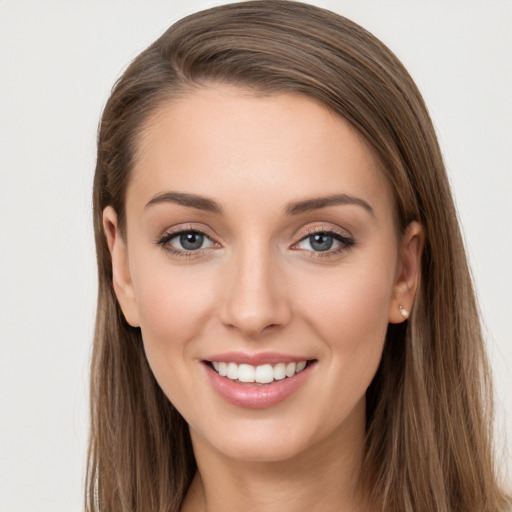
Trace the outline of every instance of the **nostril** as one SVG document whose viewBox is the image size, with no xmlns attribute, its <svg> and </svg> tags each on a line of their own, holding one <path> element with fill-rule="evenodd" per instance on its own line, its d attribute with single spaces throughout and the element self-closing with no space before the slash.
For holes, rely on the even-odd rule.
<svg viewBox="0 0 512 512">
<path fill-rule="evenodd" d="M 269 275 L 270 270 L 266 268 L 267 256 L 261 255 L 256 262 L 241 261 L 231 277 L 231 282 L 225 283 L 225 294 L 219 307 L 220 319 L 224 325 L 237 329 L 246 336 L 255 337 L 265 333 L 272 332 L 287 324 L 291 317 L 291 310 L 286 289 L 283 285 Z"/>
</svg>

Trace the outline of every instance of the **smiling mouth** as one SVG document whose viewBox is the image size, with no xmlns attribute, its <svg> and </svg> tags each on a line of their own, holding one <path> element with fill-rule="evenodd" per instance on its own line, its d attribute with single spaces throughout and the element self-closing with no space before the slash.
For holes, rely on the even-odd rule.
<svg viewBox="0 0 512 512">
<path fill-rule="evenodd" d="M 206 364 L 218 374 L 223 377 L 239 383 L 248 384 L 264 385 L 271 384 L 276 381 L 288 379 L 300 373 L 307 367 L 317 361 L 315 360 L 304 360 L 299 362 L 279 363 L 273 365 L 269 364 L 265 364 L 256 366 L 248 364 L 239 364 L 232 362 L 224 362 L 216 361 L 214 362 L 206 361 Z"/>
</svg>

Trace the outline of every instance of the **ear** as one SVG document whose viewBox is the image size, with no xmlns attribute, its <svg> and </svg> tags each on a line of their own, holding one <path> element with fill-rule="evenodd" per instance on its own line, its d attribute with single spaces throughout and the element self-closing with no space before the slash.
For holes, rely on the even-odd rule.
<svg viewBox="0 0 512 512">
<path fill-rule="evenodd" d="M 113 285 L 116 296 L 123 313 L 128 324 L 135 328 L 140 326 L 133 285 L 131 279 L 128 258 L 127 248 L 119 229 L 116 212 L 112 207 L 108 206 L 103 210 L 103 226 L 109 250 L 111 255 L 113 276 Z"/>
<path fill-rule="evenodd" d="M 407 319 L 411 310 L 419 283 L 421 266 L 421 256 L 424 244 L 425 237 L 423 228 L 419 222 L 411 222 L 407 227 L 402 238 L 395 276 L 395 282 L 389 310 L 389 323 L 401 323 Z"/>
</svg>

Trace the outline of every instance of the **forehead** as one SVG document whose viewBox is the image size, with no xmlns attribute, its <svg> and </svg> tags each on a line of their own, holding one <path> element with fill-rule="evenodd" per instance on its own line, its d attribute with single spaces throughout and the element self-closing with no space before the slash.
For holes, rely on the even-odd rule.
<svg viewBox="0 0 512 512">
<path fill-rule="evenodd" d="M 216 196 L 217 201 L 234 201 L 257 207 L 263 199 L 269 207 L 308 196 L 342 193 L 349 193 L 372 201 L 376 208 L 392 209 L 392 200 L 388 184 L 380 168 L 380 164 L 366 140 L 347 122 L 314 100 L 299 94 L 275 94 L 262 96 L 250 91 L 228 86 L 213 86 L 200 89 L 164 103 L 144 126 L 138 141 L 134 169 L 127 196 L 128 203 L 150 201 L 154 195 L 170 190 Z"/>
</svg>

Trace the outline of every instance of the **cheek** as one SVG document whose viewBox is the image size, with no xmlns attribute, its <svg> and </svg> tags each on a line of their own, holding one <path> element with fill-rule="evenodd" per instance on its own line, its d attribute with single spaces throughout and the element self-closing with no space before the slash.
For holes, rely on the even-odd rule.
<svg viewBox="0 0 512 512">
<path fill-rule="evenodd" d="M 331 364 L 329 370 L 331 379 L 337 383 L 332 389 L 339 389 L 338 384 L 347 392 L 343 399 L 356 399 L 363 395 L 371 381 L 379 364 L 387 330 L 389 306 L 393 291 L 394 277 L 394 265 L 379 265 L 374 261 L 372 264 L 363 264 L 342 266 L 327 279 L 322 280 L 313 276 L 309 280 L 304 282 L 304 288 L 295 294 L 299 297 L 308 297 L 307 303 L 303 302 L 301 307 L 311 329 L 315 331 L 322 342 Z"/>
<path fill-rule="evenodd" d="M 297 291 L 297 296 L 308 297 L 300 306 L 309 329 L 321 343 L 320 356 L 325 363 L 322 367 L 323 394 L 317 396 L 311 408 L 311 415 L 325 415 L 325 411 L 330 411 L 322 428 L 325 433 L 357 417 L 358 403 L 364 408 L 364 397 L 379 365 L 388 326 L 388 309 L 393 287 L 393 275 L 385 269 L 381 272 L 375 272 L 375 266 L 350 267 L 339 268 L 339 273 L 322 283 L 317 277 L 304 282 L 304 288 Z"/>
<path fill-rule="evenodd" d="M 172 266 L 160 262 L 160 265 L 149 265 L 139 266 L 140 272 L 134 271 L 134 286 L 144 347 L 147 359 L 156 379 L 164 392 L 179 410 L 186 409 L 188 401 L 198 392 L 188 376 L 196 364 L 194 351 L 196 346 L 194 342 L 204 325 L 205 318 L 211 310 L 212 299 L 211 280 L 198 273 L 191 272 L 189 267 L 186 272 L 178 266 Z M 187 382 L 187 393 L 183 394 L 183 382 Z M 147 268 L 151 268 L 150 272 L 146 271 Z"/>
<path fill-rule="evenodd" d="M 212 301 L 211 279 L 207 278 L 208 272 L 192 272 L 189 267 L 185 271 L 178 266 L 164 265 L 153 266 L 151 272 L 144 271 L 139 274 L 135 271 L 134 284 L 135 292 L 142 330 L 151 338 L 167 344 L 171 341 L 177 343 L 190 337 L 192 333 L 202 322 L 205 311 L 210 308 Z"/>
<path fill-rule="evenodd" d="M 163 264 L 163 268 L 153 267 L 152 272 L 141 273 L 134 282 L 138 307 L 142 337 L 147 360 L 155 378 L 165 394 L 173 404 L 187 420 L 193 422 L 197 412 L 194 407 L 197 397 L 202 395 L 198 382 L 190 377 L 197 369 L 195 341 L 204 326 L 205 312 L 211 310 L 212 296 L 208 281 L 201 277 Z"/>
<path fill-rule="evenodd" d="M 339 339 L 348 345 L 362 341 L 373 334 L 379 337 L 387 329 L 389 306 L 393 290 L 393 273 L 389 271 L 389 267 L 380 269 L 370 265 L 345 266 L 330 274 L 323 279 L 313 275 L 303 284 L 303 290 L 296 293 L 296 297 L 307 297 L 308 306 L 304 301 L 304 305 L 310 311 L 309 320 L 326 334 L 325 339 Z"/>
</svg>

